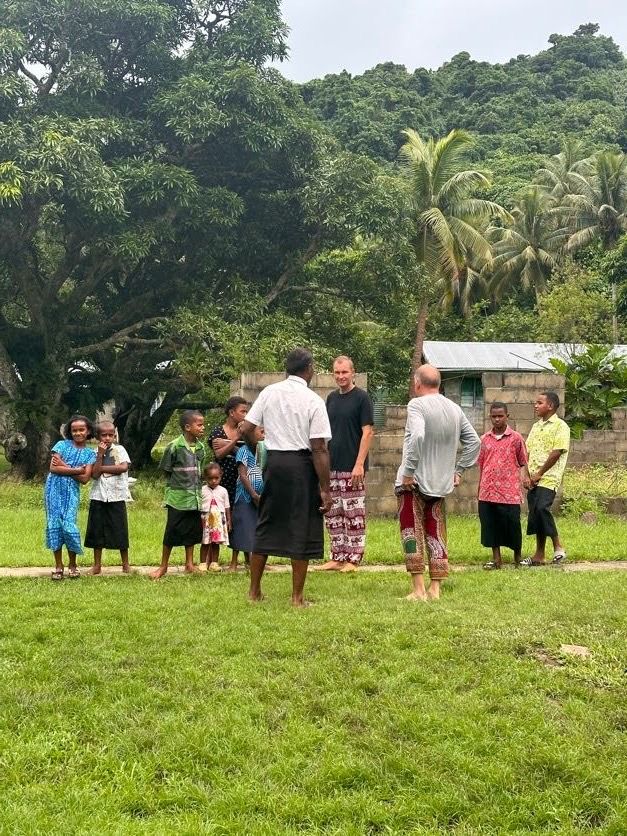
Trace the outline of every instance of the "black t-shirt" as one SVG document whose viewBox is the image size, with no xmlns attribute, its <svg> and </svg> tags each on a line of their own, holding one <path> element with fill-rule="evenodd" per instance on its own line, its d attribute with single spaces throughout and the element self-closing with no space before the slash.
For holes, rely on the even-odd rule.
<svg viewBox="0 0 627 836">
<path fill-rule="evenodd" d="M 337 391 L 332 392 L 327 398 L 326 404 L 332 432 L 332 438 L 330 444 L 330 470 L 340 472 L 351 472 L 355 464 L 362 436 L 362 427 L 374 424 L 373 406 L 370 396 L 362 389 L 355 387 L 344 395 Z M 366 458 L 365 470 L 369 464 Z"/>
</svg>

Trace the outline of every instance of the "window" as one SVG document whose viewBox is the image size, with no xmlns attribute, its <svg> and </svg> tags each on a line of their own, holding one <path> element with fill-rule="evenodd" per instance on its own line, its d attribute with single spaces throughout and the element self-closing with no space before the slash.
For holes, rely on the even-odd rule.
<svg viewBox="0 0 627 836">
<path fill-rule="evenodd" d="M 476 407 L 483 406 L 483 391 L 482 382 L 480 377 L 464 377 L 461 382 L 461 401 L 460 405 L 463 407 Z"/>
</svg>

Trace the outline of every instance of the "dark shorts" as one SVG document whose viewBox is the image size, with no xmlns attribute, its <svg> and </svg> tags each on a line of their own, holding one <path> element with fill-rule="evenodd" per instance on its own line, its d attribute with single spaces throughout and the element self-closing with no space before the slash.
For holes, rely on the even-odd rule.
<svg viewBox="0 0 627 836">
<path fill-rule="evenodd" d="M 84 546 L 94 549 L 100 549 L 127 550 L 129 546 L 128 525 L 126 504 L 124 501 L 112 502 L 105 502 L 98 500 L 91 500 L 89 505 L 87 526 Z"/>
<path fill-rule="evenodd" d="M 201 513 L 200 510 L 180 510 L 167 506 L 167 519 L 166 526 L 163 538 L 163 545 L 171 547 L 180 546 L 189 546 L 201 543 L 203 530 Z"/>
<path fill-rule="evenodd" d="M 257 554 L 282 556 L 298 559 L 314 559 L 322 557 L 324 549 L 324 529 L 318 478 L 314 468 L 311 451 L 268 451 L 266 466 L 264 470 L 264 487 L 260 502 L 254 549 Z"/>
<path fill-rule="evenodd" d="M 528 515 L 527 534 L 551 537 L 557 536 L 557 528 L 551 511 L 551 507 L 556 495 L 556 491 L 540 486 L 538 486 L 528 491 L 527 498 L 529 514 Z"/>
<path fill-rule="evenodd" d="M 483 501 L 479 501 L 478 506 L 481 529 L 481 545 L 490 548 L 503 546 L 511 549 L 515 552 L 520 552 L 522 545 L 522 536 L 520 516 L 520 505 L 516 505 Z"/>
</svg>

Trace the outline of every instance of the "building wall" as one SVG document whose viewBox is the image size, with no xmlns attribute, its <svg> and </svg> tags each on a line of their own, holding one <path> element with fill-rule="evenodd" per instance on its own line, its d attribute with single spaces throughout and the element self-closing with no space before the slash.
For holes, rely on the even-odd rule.
<svg viewBox="0 0 627 836">
<path fill-rule="evenodd" d="M 242 373 L 239 379 L 231 381 L 230 388 L 230 396 L 238 395 L 245 398 L 251 402 L 255 400 L 261 390 L 267 386 L 285 379 L 286 375 L 282 372 L 273 373 L 261 372 Z M 333 374 L 328 373 L 324 374 L 315 374 L 309 387 L 325 400 L 328 395 L 337 388 Z M 357 387 L 367 390 L 368 386 L 366 373 L 359 373 L 354 376 Z"/>
</svg>

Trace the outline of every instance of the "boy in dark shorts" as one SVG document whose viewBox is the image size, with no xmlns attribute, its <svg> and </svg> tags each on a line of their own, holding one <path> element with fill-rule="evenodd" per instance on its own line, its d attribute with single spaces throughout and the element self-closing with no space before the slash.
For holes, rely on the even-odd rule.
<svg viewBox="0 0 627 836">
<path fill-rule="evenodd" d="M 167 476 L 164 503 L 167 509 L 167 521 L 164 536 L 161 563 L 157 570 L 150 573 L 151 578 L 158 580 L 167 572 L 172 548 L 178 546 L 185 547 L 185 572 L 189 573 L 198 572 L 193 559 L 194 545 L 202 543 L 202 475 L 207 455 L 206 447 L 201 439 L 205 432 L 204 419 L 201 413 L 195 410 L 187 410 L 181 414 L 180 423 L 182 434 L 167 445 L 159 467 Z"/>
</svg>

